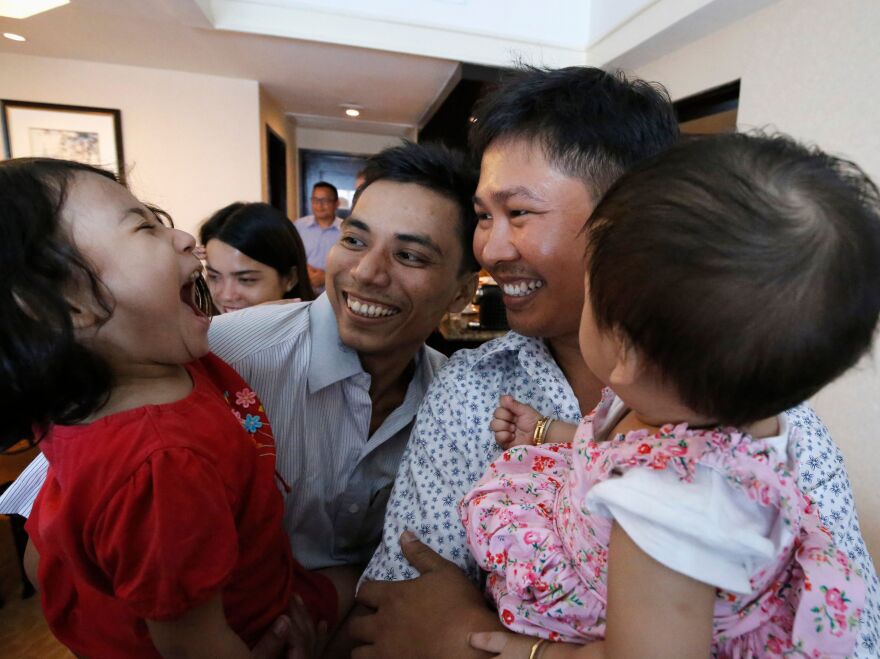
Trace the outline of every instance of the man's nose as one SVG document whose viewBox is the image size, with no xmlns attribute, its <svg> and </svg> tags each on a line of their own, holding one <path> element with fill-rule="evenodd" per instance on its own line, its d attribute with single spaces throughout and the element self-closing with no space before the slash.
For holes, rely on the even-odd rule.
<svg viewBox="0 0 880 659">
<path fill-rule="evenodd" d="M 475 255 L 480 263 L 489 268 L 496 263 L 516 260 L 519 256 L 510 225 L 506 220 L 499 220 L 495 219 L 489 228 L 483 231 L 482 241 L 475 240 Z"/>
<path fill-rule="evenodd" d="M 390 281 L 388 257 L 379 250 L 369 250 L 361 254 L 359 259 L 352 271 L 352 275 L 357 282 L 363 285 L 369 285 L 381 287 L 386 286 Z"/>
</svg>

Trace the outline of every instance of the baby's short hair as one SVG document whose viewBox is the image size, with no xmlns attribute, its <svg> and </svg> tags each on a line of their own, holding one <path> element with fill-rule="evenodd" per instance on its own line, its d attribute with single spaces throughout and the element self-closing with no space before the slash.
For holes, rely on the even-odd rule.
<svg viewBox="0 0 880 659">
<path fill-rule="evenodd" d="M 777 414 L 805 400 L 850 367 L 870 348 L 880 309 L 880 192 L 858 166 L 781 136 L 733 134 L 687 141 L 635 167 L 611 187 L 587 222 L 590 299 L 599 328 L 618 332 L 677 392 L 688 407 L 721 423 L 742 424 Z"/>
</svg>

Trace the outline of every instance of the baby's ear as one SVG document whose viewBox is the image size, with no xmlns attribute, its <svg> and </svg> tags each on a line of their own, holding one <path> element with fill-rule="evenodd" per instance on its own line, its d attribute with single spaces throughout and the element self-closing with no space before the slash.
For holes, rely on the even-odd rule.
<svg viewBox="0 0 880 659">
<path fill-rule="evenodd" d="M 615 340 L 617 341 L 616 361 L 609 378 L 609 384 L 613 390 L 616 386 L 625 385 L 630 385 L 636 382 L 643 373 L 644 369 L 644 363 L 639 353 L 632 344 L 623 337 L 618 335 Z"/>
</svg>

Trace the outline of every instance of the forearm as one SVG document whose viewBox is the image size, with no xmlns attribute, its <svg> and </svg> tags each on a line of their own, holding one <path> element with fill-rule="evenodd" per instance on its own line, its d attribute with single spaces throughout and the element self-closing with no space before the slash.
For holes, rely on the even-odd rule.
<svg viewBox="0 0 880 659">
<path fill-rule="evenodd" d="M 330 580 L 337 592 L 337 620 L 339 625 L 348 616 L 354 606 L 356 585 L 363 570 L 363 566 L 336 566 L 321 569 L 314 571 Z"/>
<path fill-rule="evenodd" d="M 540 659 L 610 659 L 605 650 L 606 647 L 604 642 L 598 642 L 581 645 L 569 643 L 549 643 L 545 643 L 539 655 Z"/>
<path fill-rule="evenodd" d="M 570 443 L 573 441 L 577 426 L 557 419 L 554 419 L 546 433 L 544 439 L 544 443 Z"/>
<path fill-rule="evenodd" d="M 225 625 L 225 629 L 216 629 L 210 633 L 190 635 L 180 634 L 173 638 L 165 638 L 159 643 L 154 635 L 153 642 L 157 649 L 164 659 L 251 659 L 252 655 L 249 649 L 242 639 L 229 627 Z"/>
<path fill-rule="evenodd" d="M 176 620 L 164 621 L 146 620 L 147 626 L 153 643 L 159 653 L 166 659 L 250 659 L 252 655 L 246 644 L 229 626 L 226 621 L 221 598 L 219 594 L 206 603 L 188 612 Z"/>
</svg>

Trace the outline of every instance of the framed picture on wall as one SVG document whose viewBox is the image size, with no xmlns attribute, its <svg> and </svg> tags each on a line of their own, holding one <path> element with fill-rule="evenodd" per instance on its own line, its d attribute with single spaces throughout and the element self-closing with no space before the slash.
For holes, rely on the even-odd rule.
<svg viewBox="0 0 880 659">
<path fill-rule="evenodd" d="M 32 157 L 48 157 L 72 160 L 103 168 L 113 172 L 124 182 L 124 162 L 120 110 L 113 109 L 7 100 L 1 100 L 4 148 L 5 158 Z"/>
</svg>

